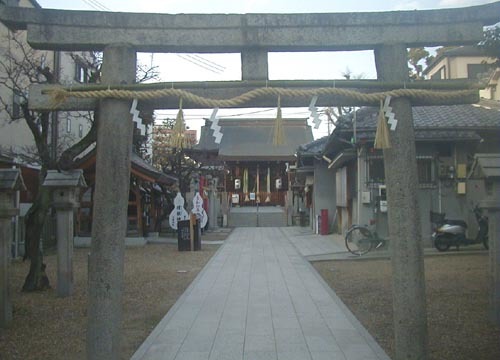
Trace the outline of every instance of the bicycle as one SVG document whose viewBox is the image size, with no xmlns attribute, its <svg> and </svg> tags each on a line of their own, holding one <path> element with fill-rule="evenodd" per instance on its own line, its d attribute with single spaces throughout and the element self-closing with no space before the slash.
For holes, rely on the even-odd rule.
<svg viewBox="0 0 500 360">
<path fill-rule="evenodd" d="M 379 237 L 376 231 L 373 232 L 369 230 L 367 226 L 363 225 L 352 225 L 347 232 L 345 236 L 345 245 L 349 252 L 355 255 L 359 256 L 363 255 L 367 253 L 373 248 L 377 249 L 382 247 L 386 245 L 387 240 Z"/>
</svg>

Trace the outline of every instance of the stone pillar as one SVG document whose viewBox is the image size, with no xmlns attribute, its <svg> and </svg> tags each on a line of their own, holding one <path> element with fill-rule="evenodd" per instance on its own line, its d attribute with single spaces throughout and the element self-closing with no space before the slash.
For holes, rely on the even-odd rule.
<svg viewBox="0 0 500 360">
<path fill-rule="evenodd" d="M 480 203 L 480 207 L 486 209 L 488 212 L 488 226 L 489 248 L 490 281 L 490 318 L 495 325 L 500 326 L 500 183 L 498 180 L 493 186 L 495 187 L 494 195 L 486 200 L 484 200 Z"/>
<path fill-rule="evenodd" d="M 268 80 L 268 55 L 266 51 L 248 49 L 241 52 L 242 72 L 242 80 Z"/>
<path fill-rule="evenodd" d="M 222 222 L 222 227 L 227 227 L 228 225 L 228 217 L 230 209 L 230 199 L 228 199 L 229 194 L 225 191 L 221 193 L 221 211 L 223 219 Z"/>
<path fill-rule="evenodd" d="M 72 295 L 73 291 L 73 252 L 74 230 L 73 221 L 74 213 L 74 209 L 79 206 L 78 197 L 78 188 L 87 187 L 83 175 L 83 169 L 67 171 L 49 170 L 44 181 L 43 186 L 52 188 L 52 193 L 53 205 L 56 210 L 56 217 L 57 227 L 56 231 L 57 247 L 57 295 L 61 297 L 66 297 Z"/>
<path fill-rule="evenodd" d="M 94 194 L 91 253 L 89 258 L 87 352 L 87 359 L 118 359 L 120 352 L 122 309 L 123 277 L 125 239 L 127 228 L 127 213 L 130 178 L 130 164 L 133 130 L 132 118 L 130 114 L 131 100 L 102 99 L 99 106 L 96 165 L 96 180 Z M 102 70 L 103 75 L 102 84 L 131 84 L 135 82 L 136 66 L 136 51 L 126 44 L 107 45 L 104 50 Z"/>
<path fill-rule="evenodd" d="M 73 291 L 73 232 L 74 228 L 73 223 L 73 204 L 65 204 L 62 203 L 55 205 L 56 210 L 57 232 L 56 230 L 57 246 L 57 295 L 60 297 L 66 297 L 72 295 Z"/>
<path fill-rule="evenodd" d="M 384 150 L 385 175 L 387 188 L 389 231 L 392 271 L 393 304 L 396 359 L 427 359 L 428 345 L 424 266 L 419 207 L 417 198 L 418 190 L 418 184 L 415 140 L 411 102 L 406 98 L 392 99 L 391 105 L 398 121 L 396 131 L 390 131 L 391 148 Z M 408 80 L 407 50 L 404 44 L 385 45 L 375 50 L 375 57 L 378 79 L 384 81 L 402 82 Z"/>
<path fill-rule="evenodd" d="M 12 236 L 12 217 L 18 215 L 19 211 L 15 199 L 17 190 L 21 189 L 25 189 L 19 169 L 0 169 L 0 328 L 6 328 L 12 320 L 12 306 L 10 297 L 9 278 L 10 256 Z"/>
<path fill-rule="evenodd" d="M 216 190 L 217 179 L 214 178 L 209 179 L 208 199 L 209 207 L 208 211 L 209 225 L 210 229 L 216 229 L 219 227 L 217 215 L 218 201 Z"/>
</svg>

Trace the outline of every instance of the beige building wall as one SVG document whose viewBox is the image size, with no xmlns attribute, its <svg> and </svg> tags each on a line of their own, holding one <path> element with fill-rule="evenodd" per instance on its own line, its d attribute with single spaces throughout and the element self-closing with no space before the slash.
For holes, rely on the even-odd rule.
<svg viewBox="0 0 500 360">
<path fill-rule="evenodd" d="M 26 148 L 34 146 L 33 136 L 24 119 L 20 119 L 12 122 L 10 116 L 2 107 L 0 114 L 0 149 L 12 149 L 15 151 L 21 151 Z M 0 55 L 2 61 L 6 61 L 5 54 L 10 51 L 18 57 L 21 58 L 21 51 L 15 47 L 15 43 L 9 40 L 11 31 L 0 22 Z M 12 90 L 7 87 L 0 84 L 0 96 L 11 110 L 12 109 L 14 98 Z M 36 56 L 40 58 L 44 58 L 46 66 L 52 66 L 55 54 L 51 51 L 37 51 Z M 19 5 L 25 7 L 33 7 L 32 2 L 27 0 L 21 0 Z M 26 33 L 21 31 L 15 33 L 26 44 Z M 6 72 L 0 69 L 0 77 L 3 81 L 6 77 Z"/>
<path fill-rule="evenodd" d="M 479 65 L 485 62 L 490 63 L 494 60 L 479 56 L 458 56 L 456 57 L 445 57 L 435 64 L 433 66 L 428 72 L 426 76 L 427 79 L 465 79 L 469 78 L 468 65 Z M 480 90 L 480 97 L 485 99 L 496 100 L 500 100 L 500 85 L 498 80 L 500 72 L 498 68 L 488 81 L 488 85 L 484 90 Z"/>
<path fill-rule="evenodd" d="M 76 142 L 80 141 L 88 132 L 90 129 L 91 125 L 89 112 L 58 112 L 57 116 L 59 140 L 60 144 L 65 148 Z M 77 68 L 74 57 L 90 60 L 90 54 L 87 52 L 60 52 L 55 55 L 58 56 L 58 64 L 59 82 L 63 85 L 71 86 L 72 85 L 80 85 L 77 75 Z"/>
<path fill-rule="evenodd" d="M 22 118 L 12 122 L 9 113 L 4 110 L 0 110 L 0 152 L 9 155 L 9 153 L 24 153 L 34 151 L 35 147 L 33 136 L 25 120 Z M 91 125 L 88 112 L 81 113 L 75 112 L 59 112 L 51 116 L 52 124 L 57 124 L 58 130 L 58 149 L 61 150 L 78 141 L 87 134 L 90 129 Z M 79 84 L 76 66 L 72 53 L 67 52 L 37 51 L 36 56 L 40 59 L 44 58 L 43 64 L 59 74 L 59 80 L 62 84 L 67 85 Z M 8 40 L 11 34 L 9 29 L 0 23 L 0 58 L 6 59 L 5 55 L 10 51 L 15 54 L 18 59 L 22 57 L 20 50 L 16 50 L 14 42 Z M 10 110 L 14 102 L 14 96 L 12 90 L 6 86 L 0 85 L 0 96 L 8 105 Z M 16 34 L 26 45 L 26 31 L 17 31 Z M 33 7 L 33 3 L 28 0 L 21 0 L 19 5 L 25 7 Z M 83 52 L 73 54 L 83 59 L 90 58 L 90 54 Z M 0 68 L 0 78 L 4 79 L 6 75 Z M 53 131 L 49 131 L 49 142 L 51 141 L 50 136 Z"/>
</svg>

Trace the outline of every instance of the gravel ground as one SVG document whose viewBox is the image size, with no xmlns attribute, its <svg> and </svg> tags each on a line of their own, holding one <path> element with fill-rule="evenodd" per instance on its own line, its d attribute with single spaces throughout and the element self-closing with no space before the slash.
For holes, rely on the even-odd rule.
<svg viewBox="0 0 500 360">
<path fill-rule="evenodd" d="M 472 255 L 444 256 L 426 257 L 425 264 L 430 360 L 500 360 L 500 329 L 488 321 L 488 288 L 488 258 L 486 254 Z M 314 266 L 326 281 L 383 348 L 390 357 L 394 358 L 394 351 L 392 321 L 391 269 L 389 260 L 363 260 L 352 261 L 333 261 L 315 262 Z"/>
<path fill-rule="evenodd" d="M 428 257 L 425 261 L 428 307 L 430 360 L 445 360 L 496 360 L 500 359 L 500 329 L 488 323 L 488 257 L 484 254 L 477 255 Z M 0 359 L 85 359 L 87 257 L 88 249 L 76 249 L 74 256 L 75 293 L 72 297 L 63 299 L 56 297 L 55 290 L 27 294 L 19 291 L 28 269 L 28 264 L 16 260 L 11 267 L 11 292 L 14 308 L 14 323 L 8 330 L 0 330 Z M 123 337 L 121 358 L 127 359 L 131 356 L 211 257 L 217 249 L 217 245 L 204 245 L 202 252 L 178 252 L 174 244 L 156 244 L 126 249 Z M 392 307 L 391 293 L 390 264 L 388 260 L 363 260 L 353 261 L 331 261 L 315 262 L 314 266 L 389 355 L 393 357 Z M 48 273 L 54 287 L 56 279 L 56 254 L 51 254 L 46 257 Z M 228 235 L 223 233 L 204 236 L 204 240 L 222 240 Z"/>
<path fill-rule="evenodd" d="M 36 359 L 85 359 L 86 308 L 87 300 L 87 259 L 88 249 L 76 249 L 74 255 L 74 295 L 64 299 L 56 297 L 55 287 L 56 281 L 56 254 L 45 256 L 49 278 L 54 289 L 36 293 L 21 293 L 20 289 L 29 267 L 28 262 L 14 261 L 11 267 L 11 292 L 14 320 L 12 326 L 6 330 L 0 330 L 0 359 L 21 359 L 25 360 Z M 138 248 L 127 248 L 125 257 L 125 290 L 123 308 L 124 313 L 123 326 L 123 338 L 121 358 L 128 359 L 135 351 L 188 286 L 219 247 L 215 245 L 204 245 L 201 252 L 178 252 L 175 244 L 156 244 Z"/>
</svg>

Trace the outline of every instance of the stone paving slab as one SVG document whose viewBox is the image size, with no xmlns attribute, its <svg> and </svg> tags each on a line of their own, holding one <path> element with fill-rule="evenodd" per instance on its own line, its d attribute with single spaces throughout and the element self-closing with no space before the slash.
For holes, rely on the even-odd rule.
<svg viewBox="0 0 500 360">
<path fill-rule="evenodd" d="M 306 257 L 311 256 L 330 254 L 349 254 L 345 246 L 343 236 L 339 234 L 335 234 L 323 235 L 313 234 L 311 229 L 308 227 L 288 227 L 282 229 L 287 237 L 302 255 Z"/>
<path fill-rule="evenodd" d="M 243 360 L 258 359 L 313 360 L 317 359 L 370 360 L 390 359 L 312 267 L 296 249 L 292 242 L 293 233 L 286 228 L 236 228 L 211 260 L 132 357 L 132 359 L 210 360 L 237 359 Z"/>
<path fill-rule="evenodd" d="M 341 260 L 358 261 L 378 259 L 390 259 L 390 253 L 387 246 L 377 249 L 373 249 L 362 256 L 358 256 L 350 253 L 346 250 L 344 235 L 336 234 L 320 235 L 314 234 L 309 227 L 288 227 L 282 229 L 298 252 L 310 262 L 318 261 Z M 433 247 L 424 247 L 424 257 L 435 256 L 472 255 L 487 252 L 481 244 L 476 245 L 466 246 L 461 247 L 459 251 L 452 247 L 449 251 L 441 252 Z"/>
</svg>

